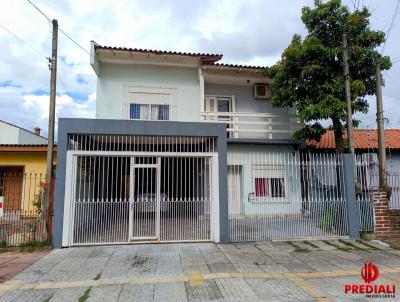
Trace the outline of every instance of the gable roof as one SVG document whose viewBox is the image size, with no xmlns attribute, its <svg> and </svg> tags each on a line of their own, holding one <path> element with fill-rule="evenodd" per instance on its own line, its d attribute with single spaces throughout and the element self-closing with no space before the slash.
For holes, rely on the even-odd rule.
<svg viewBox="0 0 400 302">
<path fill-rule="evenodd" d="M 354 132 L 354 145 L 355 149 L 378 149 L 378 135 L 377 130 L 355 129 Z M 321 138 L 319 142 L 313 140 L 309 140 L 305 143 L 308 147 L 318 149 L 335 149 L 336 145 L 335 143 L 334 132 L 333 130 L 328 130 Z M 385 147 L 388 149 L 400 149 L 400 129 L 386 129 L 385 132 Z M 346 132 L 342 137 L 347 138 Z"/>
</svg>

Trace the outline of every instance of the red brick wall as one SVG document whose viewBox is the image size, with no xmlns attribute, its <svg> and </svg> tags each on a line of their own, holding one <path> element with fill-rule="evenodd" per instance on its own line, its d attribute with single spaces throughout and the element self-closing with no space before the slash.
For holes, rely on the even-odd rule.
<svg viewBox="0 0 400 302">
<path fill-rule="evenodd" d="M 387 193 L 382 190 L 377 189 L 373 191 L 373 196 L 375 216 L 375 236 L 377 239 L 381 239 L 400 238 L 400 209 L 389 209 L 389 202 L 387 198 Z"/>
</svg>

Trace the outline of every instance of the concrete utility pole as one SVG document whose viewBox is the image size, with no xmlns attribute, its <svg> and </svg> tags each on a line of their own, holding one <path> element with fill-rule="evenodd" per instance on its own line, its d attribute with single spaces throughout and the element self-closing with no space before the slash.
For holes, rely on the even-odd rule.
<svg viewBox="0 0 400 302">
<path fill-rule="evenodd" d="M 386 162 L 386 155 L 384 133 L 384 125 L 383 108 L 382 99 L 381 74 L 380 63 L 379 59 L 375 59 L 376 69 L 376 89 L 377 111 L 377 117 L 378 139 L 378 151 L 379 173 L 379 187 L 383 188 L 387 187 Z"/>
<path fill-rule="evenodd" d="M 58 33 L 58 21 L 54 19 L 52 21 L 53 28 L 52 31 L 52 53 L 50 61 L 50 68 L 51 72 L 50 83 L 50 95 L 49 114 L 48 137 L 47 160 L 47 172 L 46 176 L 47 188 L 47 192 L 45 200 L 42 208 L 44 211 L 44 220 L 47 227 L 48 219 L 48 215 L 50 199 L 50 191 L 52 178 L 53 168 L 54 137 L 55 119 L 56 93 L 56 87 L 57 65 L 57 55 Z"/>
<path fill-rule="evenodd" d="M 348 149 L 352 155 L 353 157 L 353 162 L 355 159 L 354 140 L 353 136 L 353 132 L 352 115 L 350 86 L 349 71 L 348 59 L 347 42 L 347 35 L 345 32 L 342 36 L 343 54 L 344 75 L 345 77 L 345 92 L 346 96 L 347 114 L 347 131 L 348 145 Z"/>
</svg>

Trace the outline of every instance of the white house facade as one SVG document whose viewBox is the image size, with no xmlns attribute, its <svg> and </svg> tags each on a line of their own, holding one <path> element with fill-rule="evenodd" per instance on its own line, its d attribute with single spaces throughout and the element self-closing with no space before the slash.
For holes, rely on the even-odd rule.
<svg viewBox="0 0 400 302">
<path fill-rule="evenodd" d="M 159 51 L 102 46 L 91 42 L 91 64 L 97 76 L 96 120 L 59 119 L 58 160 L 56 199 L 62 200 L 55 208 L 54 243 L 55 247 L 90 244 L 133 243 L 137 242 L 206 241 L 220 242 L 329 235 L 332 227 L 319 224 L 327 212 L 326 206 L 314 212 L 313 200 L 305 200 L 302 184 L 305 173 L 301 167 L 299 149 L 301 142 L 291 139 L 291 134 L 301 125 L 294 108 L 274 108 L 271 103 L 270 79 L 266 76 L 262 67 L 221 64 L 222 55 Z M 341 228 L 336 228 L 336 236 L 341 235 Z M 258 231 L 260 227 L 271 232 Z M 311 215 L 318 212 L 318 219 Z M 336 206 L 341 207 L 339 197 Z"/>
</svg>

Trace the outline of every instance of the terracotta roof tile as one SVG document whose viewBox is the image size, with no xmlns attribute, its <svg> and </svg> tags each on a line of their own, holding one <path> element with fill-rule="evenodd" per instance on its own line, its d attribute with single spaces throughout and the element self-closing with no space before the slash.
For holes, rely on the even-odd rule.
<svg viewBox="0 0 400 302">
<path fill-rule="evenodd" d="M 0 144 L 0 151 L 9 152 L 47 152 L 47 144 Z M 55 153 L 57 150 L 57 146 L 55 143 L 54 148 Z"/>
<path fill-rule="evenodd" d="M 220 63 L 209 63 L 205 65 L 208 66 L 224 67 L 235 68 L 252 69 L 264 70 L 266 67 L 261 66 L 245 65 L 236 64 Z"/>
<path fill-rule="evenodd" d="M 118 47 L 106 46 L 98 45 L 96 42 L 95 47 L 95 49 L 116 50 L 121 51 L 138 52 L 159 55 L 174 55 L 183 56 L 198 57 L 202 59 L 203 61 L 208 62 L 215 62 L 221 59 L 223 55 L 219 54 L 197 53 L 182 52 L 176 51 L 153 50 L 149 49 L 132 48 L 126 47 Z"/>
<path fill-rule="evenodd" d="M 356 129 L 354 132 L 354 144 L 355 149 L 378 149 L 378 143 L 377 130 Z M 321 138 L 319 142 L 314 141 L 310 140 L 306 142 L 307 146 L 318 149 L 334 149 L 336 145 L 335 144 L 334 134 L 333 130 L 328 130 Z M 400 149 L 400 129 L 386 129 L 385 132 L 385 147 L 392 149 Z M 348 135 L 344 134 L 344 139 Z"/>
</svg>

